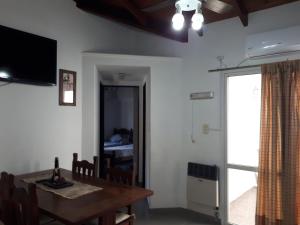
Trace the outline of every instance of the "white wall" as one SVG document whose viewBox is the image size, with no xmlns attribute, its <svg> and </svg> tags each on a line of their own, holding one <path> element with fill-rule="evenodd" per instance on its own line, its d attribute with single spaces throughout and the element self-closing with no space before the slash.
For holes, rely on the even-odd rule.
<svg viewBox="0 0 300 225">
<path fill-rule="evenodd" d="M 59 155 L 61 167 L 71 168 L 72 152 L 81 152 L 81 113 L 82 109 L 81 90 L 82 71 L 81 66 L 81 53 L 88 50 L 93 51 L 127 53 L 132 52 L 134 48 L 135 32 L 116 24 L 86 13 L 76 8 L 74 0 L 0 0 L 0 24 L 54 39 L 58 40 L 58 68 L 73 70 L 78 73 L 78 83 L 77 88 L 78 94 L 76 107 L 64 107 L 58 106 L 58 87 L 43 87 L 19 84 L 11 84 L 0 88 L 0 171 L 4 170 L 15 173 L 21 173 L 53 167 L 54 157 Z"/>
<path fill-rule="evenodd" d="M 183 72 L 182 76 L 183 88 L 183 146 L 181 154 L 183 166 L 182 170 L 186 170 L 186 162 L 192 161 L 210 164 L 217 164 L 221 169 L 221 202 L 222 216 L 224 216 L 225 193 L 224 180 L 224 160 L 225 156 L 223 139 L 225 135 L 224 128 L 220 127 L 222 123 L 221 119 L 223 114 L 223 81 L 219 73 L 208 73 L 209 69 L 217 68 L 219 64 L 215 57 L 220 56 L 225 56 L 224 62 L 229 66 L 235 66 L 244 58 L 245 42 L 246 35 L 300 24 L 300 2 L 296 2 L 251 14 L 249 15 L 249 27 L 243 27 L 239 19 L 235 18 L 216 23 L 208 24 L 203 37 L 200 37 L 192 31 L 190 31 L 189 43 L 185 44 L 172 41 L 149 34 L 139 33 L 139 48 L 138 52 L 143 55 L 179 56 L 183 58 Z M 188 97 L 191 92 L 198 91 L 206 91 L 210 90 L 215 92 L 215 99 L 195 102 L 194 115 L 194 126 L 196 143 L 192 143 L 190 138 L 191 130 L 191 103 Z M 222 128 L 221 132 L 212 131 L 207 135 L 203 134 L 201 128 L 204 123 L 208 124 L 213 128 Z M 181 198 L 180 204 L 185 207 L 185 180 L 180 188 Z M 185 173 L 182 179 L 186 179 Z M 165 154 L 161 152 L 161 157 Z M 288 57 L 291 59 L 296 57 Z"/>
<path fill-rule="evenodd" d="M 180 179 L 183 177 L 181 165 L 182 157 L 181 153 L 182 149 L 182 89 L 181 85 L 182 67 L 180 58 L 147 57 L 141 56 L 117 55 L 112 55 L 85 53 L 83 59 L 83 71 L 85 75 L 83 79 L 83 154 L 84 158 L 88 158 L 97 153 L 99 148 L 99 86 L 100 78 L 97 69 L 103 66 L 140 66 L 150 68 L 150 76 L 147 76 L 147 105 L 146 132 L 147 146 L 146 148 L 147 172 L 146 186 L 154 191 L 154 195 L 151 199 L 151 207 L 179 207 L 179 201 L 178 196 L 182 196 L 178 187 L 182 186 Z"/>
</svg>

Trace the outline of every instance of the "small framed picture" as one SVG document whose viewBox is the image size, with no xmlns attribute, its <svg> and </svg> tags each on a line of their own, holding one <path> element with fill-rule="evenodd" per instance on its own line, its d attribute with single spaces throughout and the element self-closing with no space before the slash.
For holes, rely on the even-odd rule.
<svg viewBox="0 0 300 225">
<path fill-rule="evenodd" d="M 66 106 L 76 106 L 76 72 L 67 70 L 60 69 L 59 72 L 59 105 Z"/>
</svg>

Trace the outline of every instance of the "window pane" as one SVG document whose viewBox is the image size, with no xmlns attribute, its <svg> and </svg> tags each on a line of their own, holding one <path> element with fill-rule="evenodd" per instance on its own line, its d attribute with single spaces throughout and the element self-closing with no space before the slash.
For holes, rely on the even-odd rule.
<svg viewBox="0 0 300 225">
<path fill-rule="evenodd" d="M 227 104 L 228 110 L 228 137 L 227 141 L 228 145 L 227 147 L 228 151 L 227 158 L 228 156 L 228 163 L 233 164 L 252 166 L 258 166 L 259 141 L 260 121 L 261 93 L 261 74 L 256 74 L 254 75 L 250 75 L 230 77 L 228 79 L 228 100 Z"/>
<path fill-rule="evenodd" d="M 257 173 L 253 172 L 233 169 L 228 169 L 228 199 L 229 205 L 228 220 L 230 224 L 247 225 L 255 225 L 256 196 L 257 186 Z"/>
</svg>

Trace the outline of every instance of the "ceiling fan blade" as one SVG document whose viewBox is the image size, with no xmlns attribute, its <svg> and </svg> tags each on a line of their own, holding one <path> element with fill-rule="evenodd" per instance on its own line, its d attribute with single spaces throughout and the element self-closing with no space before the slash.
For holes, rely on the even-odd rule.
<svg viewBox="0 0 300 225">
<path fill-rule="evenodd" d="M 233 8 L 233 6 L 229 4 L 219 0 L 208 0 L 205 2 L 204 0 L 203 4 L 203 8 L 204 7 L 210 10 L 219 14 L 224 14 L 232 10 Z"/>
<path fill-rule="evenodd" d="M 174 6 L 175 9 L 175 2 L 177 1 L 173 0 L 165 0 L 161 2 L 152 6 L 145 8 L 142 9 L 143 12 L 147 12 L 150 13 L 158 11 L 166 8 L 172 6 Z"/>
</svg>

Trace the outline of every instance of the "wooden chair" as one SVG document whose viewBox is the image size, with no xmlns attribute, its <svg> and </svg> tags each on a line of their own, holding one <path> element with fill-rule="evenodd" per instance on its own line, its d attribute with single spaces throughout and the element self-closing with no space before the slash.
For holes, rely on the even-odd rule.
<svg viewBox="0 0 300 225">
<path fill-rule="evenodd" d="M 98 172 L 98 157 L 96 156 L 93 157 L 93 163 L 90 163 L 86 160 L 78 161 L 78 155 L 77 153 L 73 153 L 73 154 L 72 173 L 76 175 L 86 176 L 91 177 L 95 177 L 96 179 Z"/>
<path fill-rule="evenodd" d="M 109 168 L 108 171 L 108 179 L 111 183 L 112 182 L 119 184 L 123 184 L 133 186 L 135 185 L 135 172 L 134 166 L 133 168 L 130 172 L 124 171 L 118 168 Z M 127 212 L 125 213 L 120 211 L 116 213 L 116 219 L 115 224 L 118 225 L 132 225 L 134 220 L 135 216 L 132 211 L 132 206 L 130 205 L 125 208 L 127 208 Z"/>
<path fill-rule="evenodd" d="M 108 180 L 115 183 L 128 185 L 133 186 L 135 185 L 134 173 L 132 169 L 130 172 L 122 170 L 122 169 L 115 167 L 108 169 Z"/>
<path fill-rule="evenodd" d="M 28 184 L 28 191 L 23 188 L 15 188 L 12 193 L 11 198 L 3 201 L 3 221 L 5 225 L 39 225 L 39 213 L 37 197 L 36 192 L 36 184 Z"/>
<path fill-rule="evenodd" d="M 32 183 L 29 184 L 27 189 L 19 187 L 13 189 L 10 198 L 2 201 L 3 209 L 3 221 L 4 225 L 42 225 L 40 224 L 49 225 L 64 225 L 52 219 L 48 220 L 43 223 L 40 223 L 40 216 L 38 206 L 38 202 L 36 190 L 36 185 Z"/>
<path fill-rule="evenodd" d="M 3 172 L 1 173 L 0 184 L 0 220 L 4 219 L 2 217 L 3 211 L 2 202 L 9 199 L 11 196 L 12 192 L 15 187 L 14 182 L 14 176 L 11 174 L 6 173 L 8 172 Z"/>
</svg>

